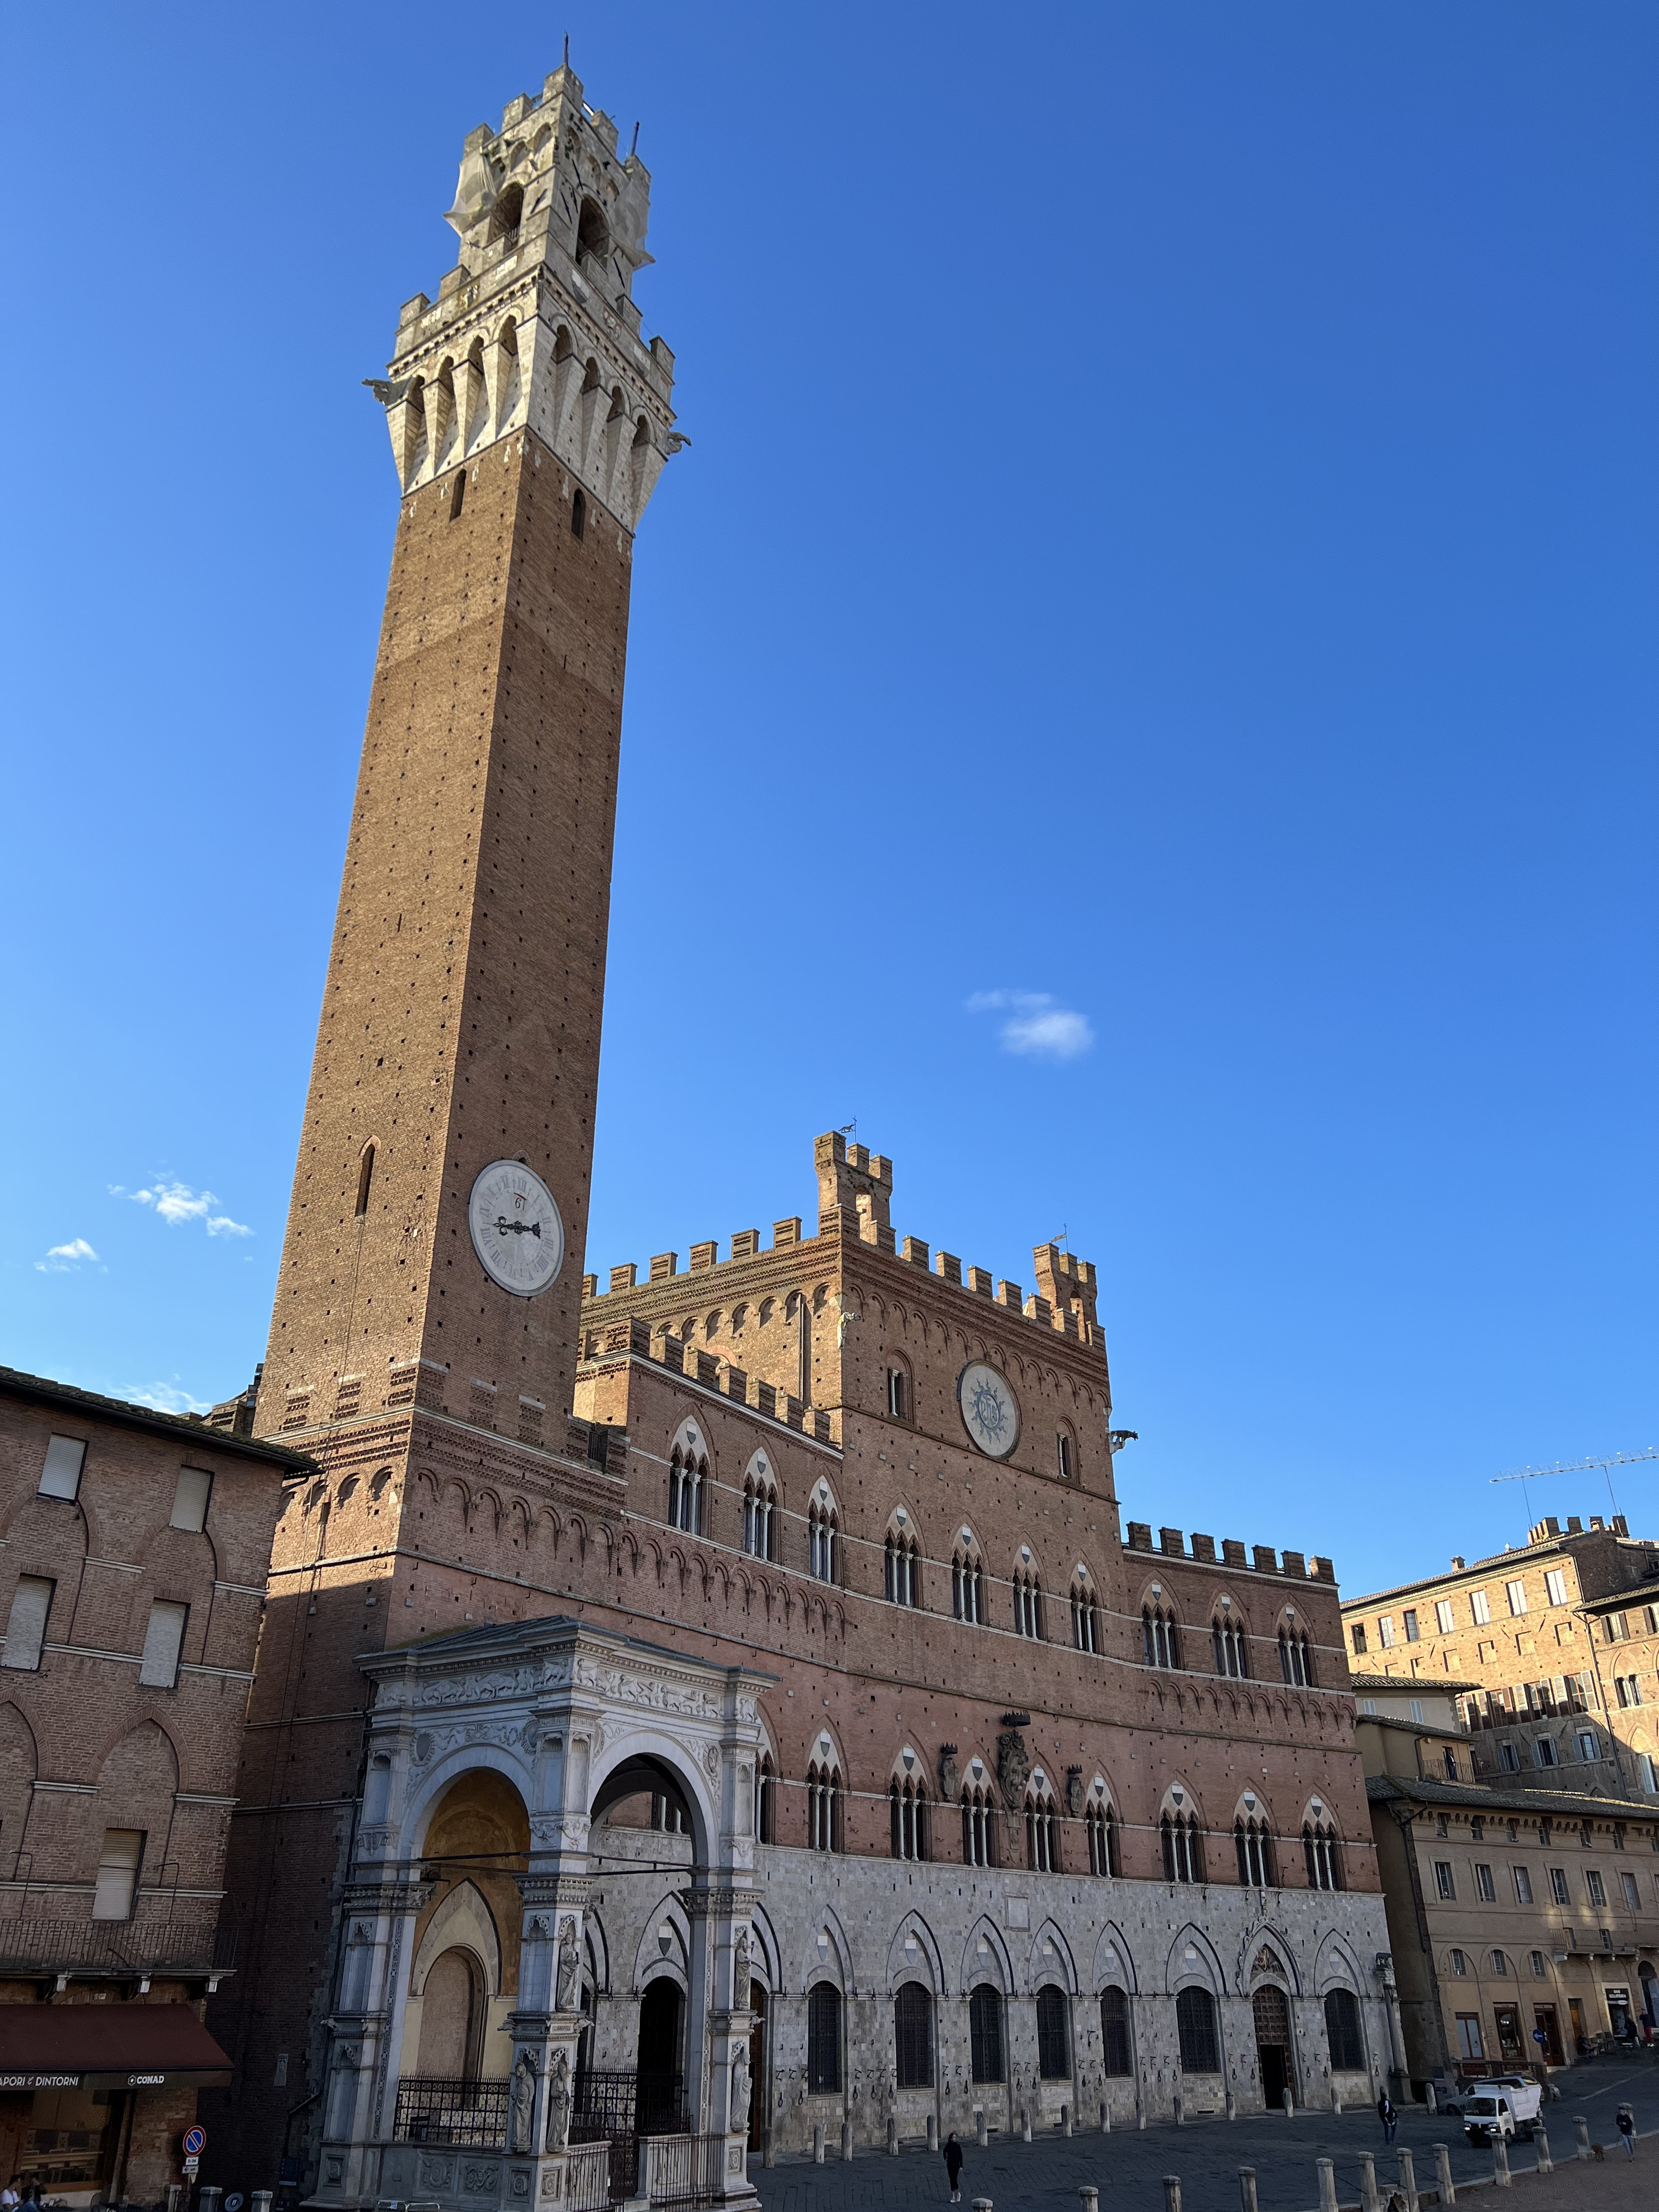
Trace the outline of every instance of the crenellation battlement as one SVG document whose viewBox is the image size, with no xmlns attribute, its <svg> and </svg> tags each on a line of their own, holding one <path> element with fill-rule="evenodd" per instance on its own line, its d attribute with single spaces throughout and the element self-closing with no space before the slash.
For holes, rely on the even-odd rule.
<svg viewBox="0 0 1659 2212">
<path fill-rule="evenodd" d="M 1223 1539 L 1220 1564 L 1232 1569 L 1300 1580 L 1315 1580 L 1335 1585 L 1334 1563 L 1325 1555 L 1305 1555 L 1300 1551 L 1287 1549 L 1280 1555 L 1272 1546 L 1255 1545 L 1248 1559 L 1245 1544 L 1237 1539 Z M 1208 1534 L 1194 1533 L 1189 1553 L 1182 1530 L 1160 1526 L 1155 1545 L 1152 1524 L 1131 1520 L 1126 1525 L 1124 1550 L 1164 1559 L 1189 1559 L 1194 1564 L 1218 1565 L 1215 1540 Z"/>
<path fill-rule="evenodd" d="M 818 1238 L 846 1235 L 965 1293 L 995 1304 L 1003 1312 L 1088 1346 L 1104 1346 L 1096 1316 L 1097 1276 L 1094 1266 L 1051 1243 L 1033 1248 L 1039 1291 L 1027 1297 L 1024 1287 L 916 1237 L 897 1237 L 890 1223 L 894 1174 L 892 1160 L 847 1140 L 841 1133 L 828 1133 L 814 1140 L 814 1161 L 819 1194 Z M 769 1251 L 763 1247 L 760 1230 L 751 1227 L 732 1232 L 728 1259 L 721 1261 L 720 1239 L 700 1240 L 690 1248 L 689 1273 L 719 1276 L 726 1268 L 748 1266 L 804 1243 L 801 1216 L 775 1219 Z M 640 1286 L 640 1270 L 634 1261 L 611 1267 L 606 1291 L 584 1288 L 591 1301 L 600 1305 L 607 1296 L 633 1294 Z M 652 1255 L 646 1277 L 647 1288 L 681 1279 L 678 1253 L 672 1251 Z"/>
</svg>

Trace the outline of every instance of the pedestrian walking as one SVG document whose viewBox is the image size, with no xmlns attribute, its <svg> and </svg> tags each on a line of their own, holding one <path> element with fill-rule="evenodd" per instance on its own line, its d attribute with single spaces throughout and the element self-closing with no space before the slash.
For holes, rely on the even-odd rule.
<svg viewBox="0 0 1659 2212">
<path fill-rule="evenodd" d="M 1627 2157 L 1634 2158 L 1634 2117 L 1632 2106 L 1628 2103 L 1620 2105 L 1616 2114 L 1615 2124 L 1621 2136 Z"/>
<path fill-rule="evenodd" d="M 951 2191 L 951 2202 L 954 2204 L 961 2202 L 960 2179 L 964 2155 L 953 2131 L 948 2138 L 943 2152 Z"/>
<path fill-rule="evenodd" d="M 1383 2130 L 1384 2145 L 1390 2145 L 1394 2142 L 1398 2123 L 1398 2114 L 1385 2090 L 1379 2094 L 1376 2109 Z"/>
</svg>

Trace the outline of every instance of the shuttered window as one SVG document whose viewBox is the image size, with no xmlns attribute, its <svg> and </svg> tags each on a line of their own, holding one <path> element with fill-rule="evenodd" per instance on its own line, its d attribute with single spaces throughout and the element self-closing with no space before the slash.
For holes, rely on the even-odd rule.
<svg viewBox="0 0 1659 2212">
<path fill-rule="evenodd" d="M 39 1668 L 49 1610 L 55 1585 L 52 1579 L 24 1576 L 18 1582 L 9 1615 L 3 1653 L 0 1663 L 10 1669 L 33 1670 Z"/>
<path fill-rule="evenodd" d="M 897 2086 L 902 2088 L 930 2088 L 933 2082 L 933 2006 L 930 1993 L 918 1983 L 902 1984 L 895 1997 L 895 2027 Z"/>
<path fill-rule="evenodd" d="M 969 1996 L 970 2071 L 975 2083 L 1000 2082 L 1006 2079 L 1003 2057 L 1002 2006 L 1000 1992 L 982 1984 L 973 1990 Z"/>
<path fill-rule="evenodd" d="M 1067 2027 L 1067 2004 L 1065 1992 L 1056 1985 L 1046 1984 L 1036 1992 L 1036 2020 L 1040 2078 L 1046 2080 L 1061 2080 L 1069 2077 L 1070 2069 Z"/>
<path fill-rule="evenodd" d="M 182 1645 L 189 1608 L 185 1604 L 157 1600 L 152 1603 L 141 1666 L 140 1683 L 150 1686 L 173 1687 L 176 1682 Z"/>
<path fill-rule="evenodd" d="M 179 1470 L 170 1523 L 175 1528 L 198 1532 L 204 1529 L 213 1478 L 207 1471 L 185 1466 Z"/>
<path fill-rule="evenodd" d="M 84 1441 L 55 1435 L 51 1437 L 37 1493 L 41 1496 L 71 1500 L 76 1498 L 87 1447 Z"/>
<path fill-rule="evenodd" d="M 111 1829 L 106 1831 L 97 1874 L 92 1918 L 98 1921 L 125 1920 L 131 1917 L 146 1832 Z"/>
<path fill-rule="evenodd" d="M 1127 1993 L 1120 1987 L 1109 1987 L 1101 1996 L 1103 2072 L 1109 2076 L 1126 2076 L 1132 2072 L 1129 2027 L 1129 2010 Z"/>
</svg>

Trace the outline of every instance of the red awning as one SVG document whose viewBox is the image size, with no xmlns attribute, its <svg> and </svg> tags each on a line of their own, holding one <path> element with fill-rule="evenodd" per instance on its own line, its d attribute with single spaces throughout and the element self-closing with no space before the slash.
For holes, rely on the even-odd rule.
<svg viewBox="0 0 1659 2212">
<path fill-rule="evenodd" d="M 0 2090 L 50 2086 L 34 2076 L 51 2076 L 67 2087 L 66 2076 L 79 2076 L 82 2087 L 230 2086 L 232 2063 L 187 2005 L 128 2001 L 0 2004 Z"/>
</svg>

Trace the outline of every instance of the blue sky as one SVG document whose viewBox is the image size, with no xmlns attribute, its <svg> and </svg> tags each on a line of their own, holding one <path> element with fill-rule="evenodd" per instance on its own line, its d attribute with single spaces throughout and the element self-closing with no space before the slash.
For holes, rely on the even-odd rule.
<svg viewBox="0 0 1659 2212">
<path fill-rule="evenodd" d="M 896 1162 L 896 1225 L 1031 1286 L 1030 1244 L 1060 1230 L 1099 1267 L 1133 1516 L 1331 1553 L 1352 1591 L 1518 1537 L 1525 1513 L 1500 1469 L 1659 1441 L 1654 1366 L 1655 238 L 1659 18 L 1650 6 L 1147 4 L 1079 8 L 634 8 L 571 13 L 572 61 L 653 172 L 653 252 L 636 296 L 677 352 L 685 452 L 665 473 L 638 542 L 591 1267 L 811 1211 L 811 1139 L 844 1122 Z M 359 380 L 381 370 L 403 299 L 438 287 L 462 136 L 557 64 L 560 30 L 405 1 L 395 29 L 369 7 L 30 10 L 15 26 L 3 97 L 15 191 L 4 246 L 14 410 L 1 605 L 8 629 L 4 929 L 10 1036 L 0 1358 L 102 1389 L 203 1404 L 241 1385 L 263 1350 L 396 507 L 386 432 Z M 1659 1468 L 1628 1470 L 1619 1503 L 1659 1529 Z M 1533 1489 L 1534 1510 L 1600 1510 L 1589 1478 Z"/>
</svg>

